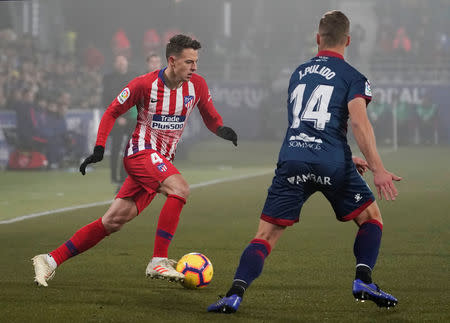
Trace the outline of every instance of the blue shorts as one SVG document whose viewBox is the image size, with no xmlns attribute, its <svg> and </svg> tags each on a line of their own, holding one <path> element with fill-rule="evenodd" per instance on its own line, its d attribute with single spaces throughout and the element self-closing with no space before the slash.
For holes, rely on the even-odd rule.
<svg viewBox="0 0 450 323">
<path fill-rule="evenodd" d="M 321 191 L 331 204 L 335 213 L 337 219 L 341 221 L 347 221 L 351 220 L 357 216 L 375 200 L 374 196 L 370 189 L 362 177 L 357 171 L 353 162 L 338 166 L 332 165 L 316 164 L 298 161 L 285 161 L 278 163 L 272 183 L 268 191 L 268 195 L 260 218 L 267 222 L 283 226 L 289 226 L 299 221 L 300 212 L 303 205 L 310 196 L 317 191 Z"/>
</svg>

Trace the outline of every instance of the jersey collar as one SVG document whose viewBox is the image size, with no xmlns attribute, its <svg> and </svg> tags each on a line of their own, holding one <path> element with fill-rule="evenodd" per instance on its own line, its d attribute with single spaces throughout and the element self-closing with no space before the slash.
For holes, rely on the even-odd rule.
<svg viewBox="0 0 450 323">
<path fill-rule="evenodd" d="M 164 84 L 166 85 L 163 74 L 167 67 L 166 67 L 162 69 L 161 69 L 158 74 L 158 78 L 160 78 L 163 83 Z"/>
<path fill-rule="evenodd" d="M 164 71 L 168 68 L 166 67 L 165 67 L 158 72 L 158 77 L 163 83 L 167 88 L 168 86 L 165 80 L 164 75 Z M 184 81 L 180 87 L 177 88 L 180 88 L 184 83 Z"/>
<path fill-rule="evenodd" d="M 340 54 L 336 52 L 332 51 L 324 50 L 320 50 L 316 56 L 325 56 L 336 57 L 342 59 L 344 59 L 344 57 Z"/>
</svg>

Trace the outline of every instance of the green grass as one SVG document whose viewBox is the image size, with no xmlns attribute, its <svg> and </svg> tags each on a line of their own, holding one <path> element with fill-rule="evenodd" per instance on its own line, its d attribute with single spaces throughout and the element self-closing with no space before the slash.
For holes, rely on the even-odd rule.
<svg viewBox="0 0 450 323">
<path fill-rule="evenodd" d="M 450 233 L 447 217 L 450 204 L 449 194 L 450 190 L 450 149 L 421 149 L 405 149 L 384 156 L 385 166 L 405 179 L 397 185 L 400 195 L 396 202 L 379 202 L 384 221 L 383 242 L 374 275 L 376 282 L 399 298 L 399 305 L 392 310 L 379 309 L 372 303 L 356 304 L 351 294 L 354 266 L 352 249 L 356 228 L 354 224 L 337 222 L 327 201 L 319 194 L 314 195 L 303 208 L 301 222 L 288 229 L 267 260 L 262 276 L 249 289 L 238 313 L 229 316 L 206 313 L 206 307 L 228 289 L 241 253 L 256 231 L 259 216 L 272 175 L 267 175 L 195 189 L 183 211 L 177 233 L 171 245 L 170 256 L 176 259 L 189 252 L 198 251 L 211 258 L 215 272 L 210 287 L 196 291 L 185 290 L 180 285 L 145 279 L 144 271 L 152 251 L 156 221 L 164 199 L 159 197 L 140 216 L 124 227 L 122 231 L 107 238 L 91 250 L 70 260 L 58 269 L 48 288 L 37 288 L 32 281 L 33 274 L 30 259 L 33 255 L 51 250 L 69 238 L 78 228 L 102 215 L 107 206 L 56 214 L 0 226 L 0 322 L 229 322 L 450 322 L 449 271 L 449 243 Z M 263 147 L 243 144 L 240 151 L 219 145 L 207 146 L 209 154 L 199 150 L 177 165 L 190 183 L 209 180 L 214 172 L 228 176 L 235 170 L 242 173 L 271 167 L 278 148 L 273 145 Z M 29 202 L 20 194 L 40 187 L 40 194 L 64 190 L 63 202 L 78 203 L 76 197 L 108 185 L 108 171 L 100 169 L 83 178 L 72 174 L 35 173 L 13 174 L 29 181 L 9 186 L 8 192 L 1 184 L 2 196 L 6 191 L 10 205 Z M 49 183 L 51 175 L 52 187 L 42 187 L 41 183 Z M 74 200 L 67 201 L 72 194 Z"/>
<path fill-rule="evenodd" d="M 14 218 L 20 216 L 83 204 L 88 204 L 101 201 L 107 201 L 114 198 L 116 187 L 110 183 L 110 172 L 108 166 L 108 157 L 107 160 L 95 165 L 92 171 L 83 176 L 74 168 L 62 171 L 21 171 L 0 172 L 0 221 Z M 199 146 L 194 146 L 184 159 L 175 161 L 176 166 L 190 184 L 205 182 L 213 179 L 260 173 L 264 171 L 269 172 L 273 169 L 279 144 L 275 143 L 265 144 L 243 143 L 236 150 L 232 145 L 222 142 L 212 142 Z M 256 151 L 256 155 L 250 151 Z"/>
</svg>

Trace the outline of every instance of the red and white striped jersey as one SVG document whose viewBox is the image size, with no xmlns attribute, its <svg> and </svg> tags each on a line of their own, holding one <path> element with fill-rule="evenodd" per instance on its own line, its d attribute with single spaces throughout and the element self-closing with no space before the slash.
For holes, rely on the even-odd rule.
<svg viewBox="0 0 450 323">
<path fill-rule="evenodd" d="M 138 77 L 132 80 L 113 101 L 105 112 L 99 126 L 96 145 L 105 146 L 106 140 L 113 126 L 115 119 L 135 105 L 138 111 L 137 124 L 125 152 L 125 157 L 146 149 L 152 149 L 158 151 L 169 160 L 173 160 L 177 144 L 180 139 L 189 116 L 193 109 L 197 106 L 205 124 L 215 134 L 218 127 L 223 125 L 221 117 L 215 109 L 205 80 L 199 74 L 192 74 L 191 80 L 183 83 L 179 88 L 172 90 L 165 85 L 163 77 L 164 68 Z"/>
</svg>

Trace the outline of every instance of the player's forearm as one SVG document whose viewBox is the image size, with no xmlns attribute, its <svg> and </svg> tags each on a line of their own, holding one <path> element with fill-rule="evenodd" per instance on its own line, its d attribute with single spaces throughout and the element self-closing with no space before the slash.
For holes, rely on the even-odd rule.
<svg viewBox="0 0 450 323">
<path fill-rule="evenodd" d="M 116 119 L 118 117 L 111 113 L 111 109 L 107 109 L 103 115 L 99 125 L 97 136 L 96 145 L 97 146 L 99 145 L 105 147 L 106 142 L 107 138 L 113 127 Z"/>
<path fill-rule="evenodd" d="M 368 164 L 370 169 L 374 172 L 384 169 L 383 164 L 377 150 L 375 137 L 372 126 L 368 120 L 364 122 L 354 123 L 352 121 L 352 127 L 353 133 L 359 148 L 363 154 Z"/>
<path fill-rule="evenodd" d="M 223 126 L 222 118 L 218 119 L 211 120 L 211 119 L 207 121 L 204 119 L 205 124 L 209 130 L 215 134 L 217 134 L 217 129 L 222 126 Z"/>
<path fill-rule="evenodd" d="M 223 122 L 222 118 L 216 110 L 214 106 L 210 104 L 199 108 L 200 113 L 205 124 L 208 129 L 216 135 L 218 127 L 223 126 Z"/>
</svg>

